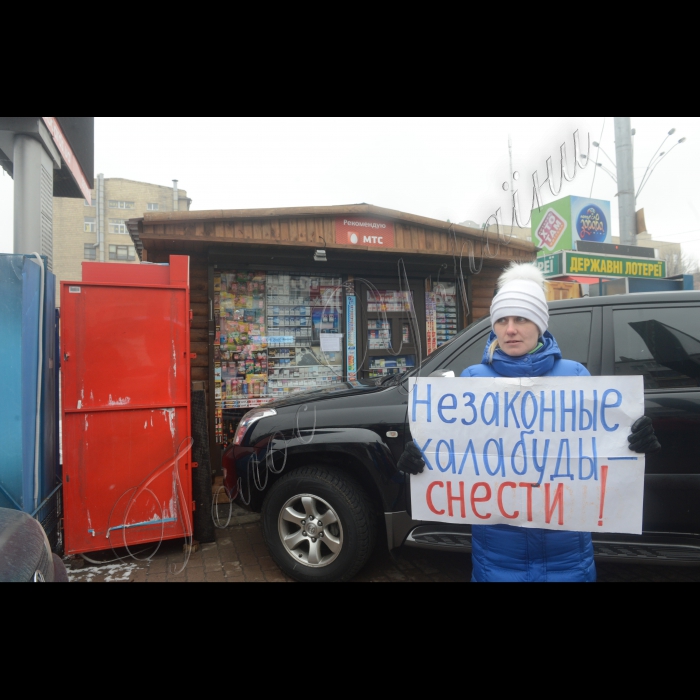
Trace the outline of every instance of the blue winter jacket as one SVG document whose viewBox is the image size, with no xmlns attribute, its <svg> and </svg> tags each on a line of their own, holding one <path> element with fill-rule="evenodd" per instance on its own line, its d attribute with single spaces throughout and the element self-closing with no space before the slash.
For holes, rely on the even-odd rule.
<svg viewBox="0 0 700 700">
<path fill-rule="evenodd" d="M 498 526 L 473 526 L 473 574 L 475 582 L 595 582 L 597 577 L 591 534 L 525 529 L 502 525 Z M 542 339 L 543 347 L 533 354 L 518 358 L 509 357 L 500 350 L 496 351 L 493 362 L 489 365 L 489 349 L 497 337 L 492 333 L 481 365 L 471 367 L 464 371 L 463 377 L 487 378 L 496 377 L 538 377 L 591 376 L 586 368 L 577 363 L 564 360 L 556 340 L 549 332 Z"/>
</svg>

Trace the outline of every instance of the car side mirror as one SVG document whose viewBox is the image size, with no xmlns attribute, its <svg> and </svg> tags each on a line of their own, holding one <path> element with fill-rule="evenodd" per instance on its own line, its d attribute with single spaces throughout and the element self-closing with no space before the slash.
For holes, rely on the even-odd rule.
<svg viewBox="0 0 700 700">
<path fill-rule="evenodd" d="M 439 370 L 440 371 L 433 372 L 430 376 L 430 378 L 456 378 L 455 371 Z"/>
</svg>

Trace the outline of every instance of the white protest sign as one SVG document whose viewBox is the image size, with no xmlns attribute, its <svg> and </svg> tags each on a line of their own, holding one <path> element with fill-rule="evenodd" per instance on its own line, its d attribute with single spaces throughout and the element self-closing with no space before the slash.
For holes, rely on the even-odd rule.
<svg viewBox="0 0 700 700">
<path fill-rule="evenodd" d="M 562 531 L 642 534 L 645 463 L 645 456 L 630 452 L 628 440 L 633 423 L 644 415 L 644 390 L 642 377 L 562 377 L 554 378 L 504 378 L 418 379 L 410 384 L 409 417 L 412 436 L 423 453 L 427 466 L 423 474 L 411 478 L 413 519 L 418 521 L 478 525 L 504 525 Z"/>
</svg>

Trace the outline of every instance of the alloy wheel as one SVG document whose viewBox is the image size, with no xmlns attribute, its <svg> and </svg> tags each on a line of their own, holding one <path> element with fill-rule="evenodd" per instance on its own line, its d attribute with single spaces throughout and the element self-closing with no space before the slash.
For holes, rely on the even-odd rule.
<svg viewBox="0 0 700 700">
<path fill-rule="evenodd" d="M 279 533 L 281 541 L 288 554 L 295 560 L 311 568 L 325 568 L 334 562 L 342 551 L 344 540 L 342 524 L 335 510 L 324 500 L 316 496 L 305 494 L 296 496 L 288 500 L 281 510 L 279 517 Z"/>
</svg>

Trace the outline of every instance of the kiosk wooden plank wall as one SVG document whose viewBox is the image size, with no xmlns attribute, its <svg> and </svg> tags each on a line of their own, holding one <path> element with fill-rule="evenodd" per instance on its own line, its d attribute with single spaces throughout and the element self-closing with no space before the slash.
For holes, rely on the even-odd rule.
<svg viewBox="0 0 700 700">
<path fill-rule="evenodd" d="M 498 277 L 511 261 L 534 261 L 536 251 L 530 242 L 516 240 L 510 245 L 498 245 L 496 234 L 491 233 L 487 242 L 482 231 L 368 205 L 356 205 L 347 207 L 154 213 L 128 222 L 129 230 L 143 261 L 167 262 L 171 253 L 191 255 L 192 350 L 197 356 L 192 362 L 192 381 L 209 382 L 209 255 L 211 250 L 231 249 L 228 255 L 247 255 L 263 246 L 293 250 L 321 248 L 331 251 L 354 256 L 363 251 L 376 263 L 385 260 L 392 270 L 398 256 L 413 261 L 420 258 L 430 270 L 446 263 L 450 268 L 461 255 L 463 274 L 471 279 L 470 322 L 489 315 Z M 395 247 L 388 249 L 336 244 L 336 219 L 341 216 L 390 220 L 395 226 Z M 469 269 L 470 250 L 479 265 L 482 255 L 486 254 L 481 272 L 471 276 Z"/>
</svg>

